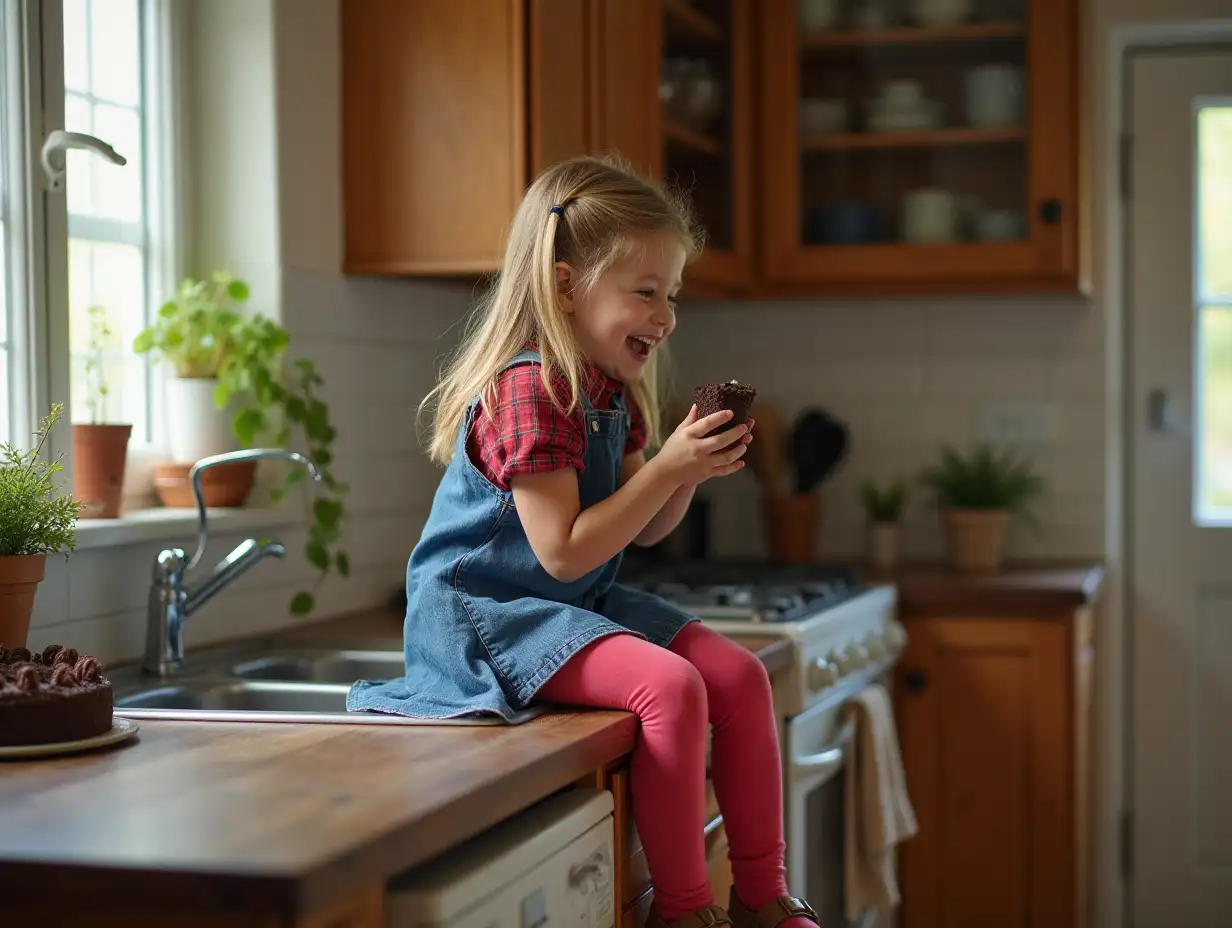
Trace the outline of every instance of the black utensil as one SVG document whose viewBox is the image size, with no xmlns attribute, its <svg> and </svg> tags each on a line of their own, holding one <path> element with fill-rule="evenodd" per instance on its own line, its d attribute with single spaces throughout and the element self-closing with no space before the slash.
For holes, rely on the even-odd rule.
<svg viewBox="0 0 1232 928">
<path fill-rule="evenodd" d="M 809 493 L 831 474 L 844 457 L 847 449 L 848 433 L 846 425 L 820 409 L 805 410 L 797 419 L 791 433 L 792 454 L 796 471 L 796 490 L 800 493 Z"/>
</svg>

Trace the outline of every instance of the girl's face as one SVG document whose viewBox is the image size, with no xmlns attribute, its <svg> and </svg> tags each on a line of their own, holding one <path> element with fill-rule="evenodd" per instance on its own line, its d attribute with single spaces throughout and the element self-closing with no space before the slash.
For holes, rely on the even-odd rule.
<svg viewBox="0 0 1232 928">
<path fill-rule="evenodd" d="M 629 254 L 604 273 L 585 294 L 572 293 L 576 274 L 564 263 L 557 265 L 557 277 L 563 304 L 571 319 L 575 334 L 583 351 L 594 365 L 605 374 L 627 384 L 637 381 L 653 352 L 662 344 L 675 328 L 675 300 L 686 258 L 685 249 L 676 236 L 664 233 L 645 237 L 637 242 Z"/>
</svg>

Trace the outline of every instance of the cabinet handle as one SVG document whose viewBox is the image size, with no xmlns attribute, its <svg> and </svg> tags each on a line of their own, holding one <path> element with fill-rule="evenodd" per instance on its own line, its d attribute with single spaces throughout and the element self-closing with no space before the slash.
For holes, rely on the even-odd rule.
<svg viewBox="0 0 1232 928">
<path fill-rule="evenodd" d="M 1055 224 L 1061 220 L 1063 211 L 1061 202 L 1054 198 L 1046 199 L 1041 205 L 1040 210 L 1040 216 L 1043 221 L 1050 224 Z"/>
<path fill-rule="evenodd" d="M 909 690 L 916 693 L 924 691 L 927 687 L 927 678 L 923 671 L 916 669 L 911 669 L 905 675 L 905 681 Z"/>
</svg>

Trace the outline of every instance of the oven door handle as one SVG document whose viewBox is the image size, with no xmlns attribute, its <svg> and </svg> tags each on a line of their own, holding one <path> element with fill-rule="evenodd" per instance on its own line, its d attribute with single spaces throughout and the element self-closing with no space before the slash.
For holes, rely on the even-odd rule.
<svg viewBox="0 0 1232 928">
<path fill-rule="evenodd" d="M 825 778 L 842 764 L 846 747 L 851 741 L 854 735 L 854 724 L 852 720 L 847 720 L 836 739 L 825 749 L 819 752 L 793 758 L 792 763 L 793 773 L 797 776 L 820 777 Z"/>
</svg>

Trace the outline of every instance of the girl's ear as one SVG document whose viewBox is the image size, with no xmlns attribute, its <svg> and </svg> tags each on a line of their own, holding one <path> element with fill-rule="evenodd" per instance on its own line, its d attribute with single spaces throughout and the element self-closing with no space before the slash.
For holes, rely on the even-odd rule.
<svg viewBox="0 0 1232 928">
<path fill-rule="evenodd" d="M 555 266 L 557 292 L 560 298 L 560 303 L 566 314 L 573 314 L 575 307 L 573 291 L 576 285 L 576 276 L 571 266 L 564 262 L 557 262 Z"/>
</svg>

